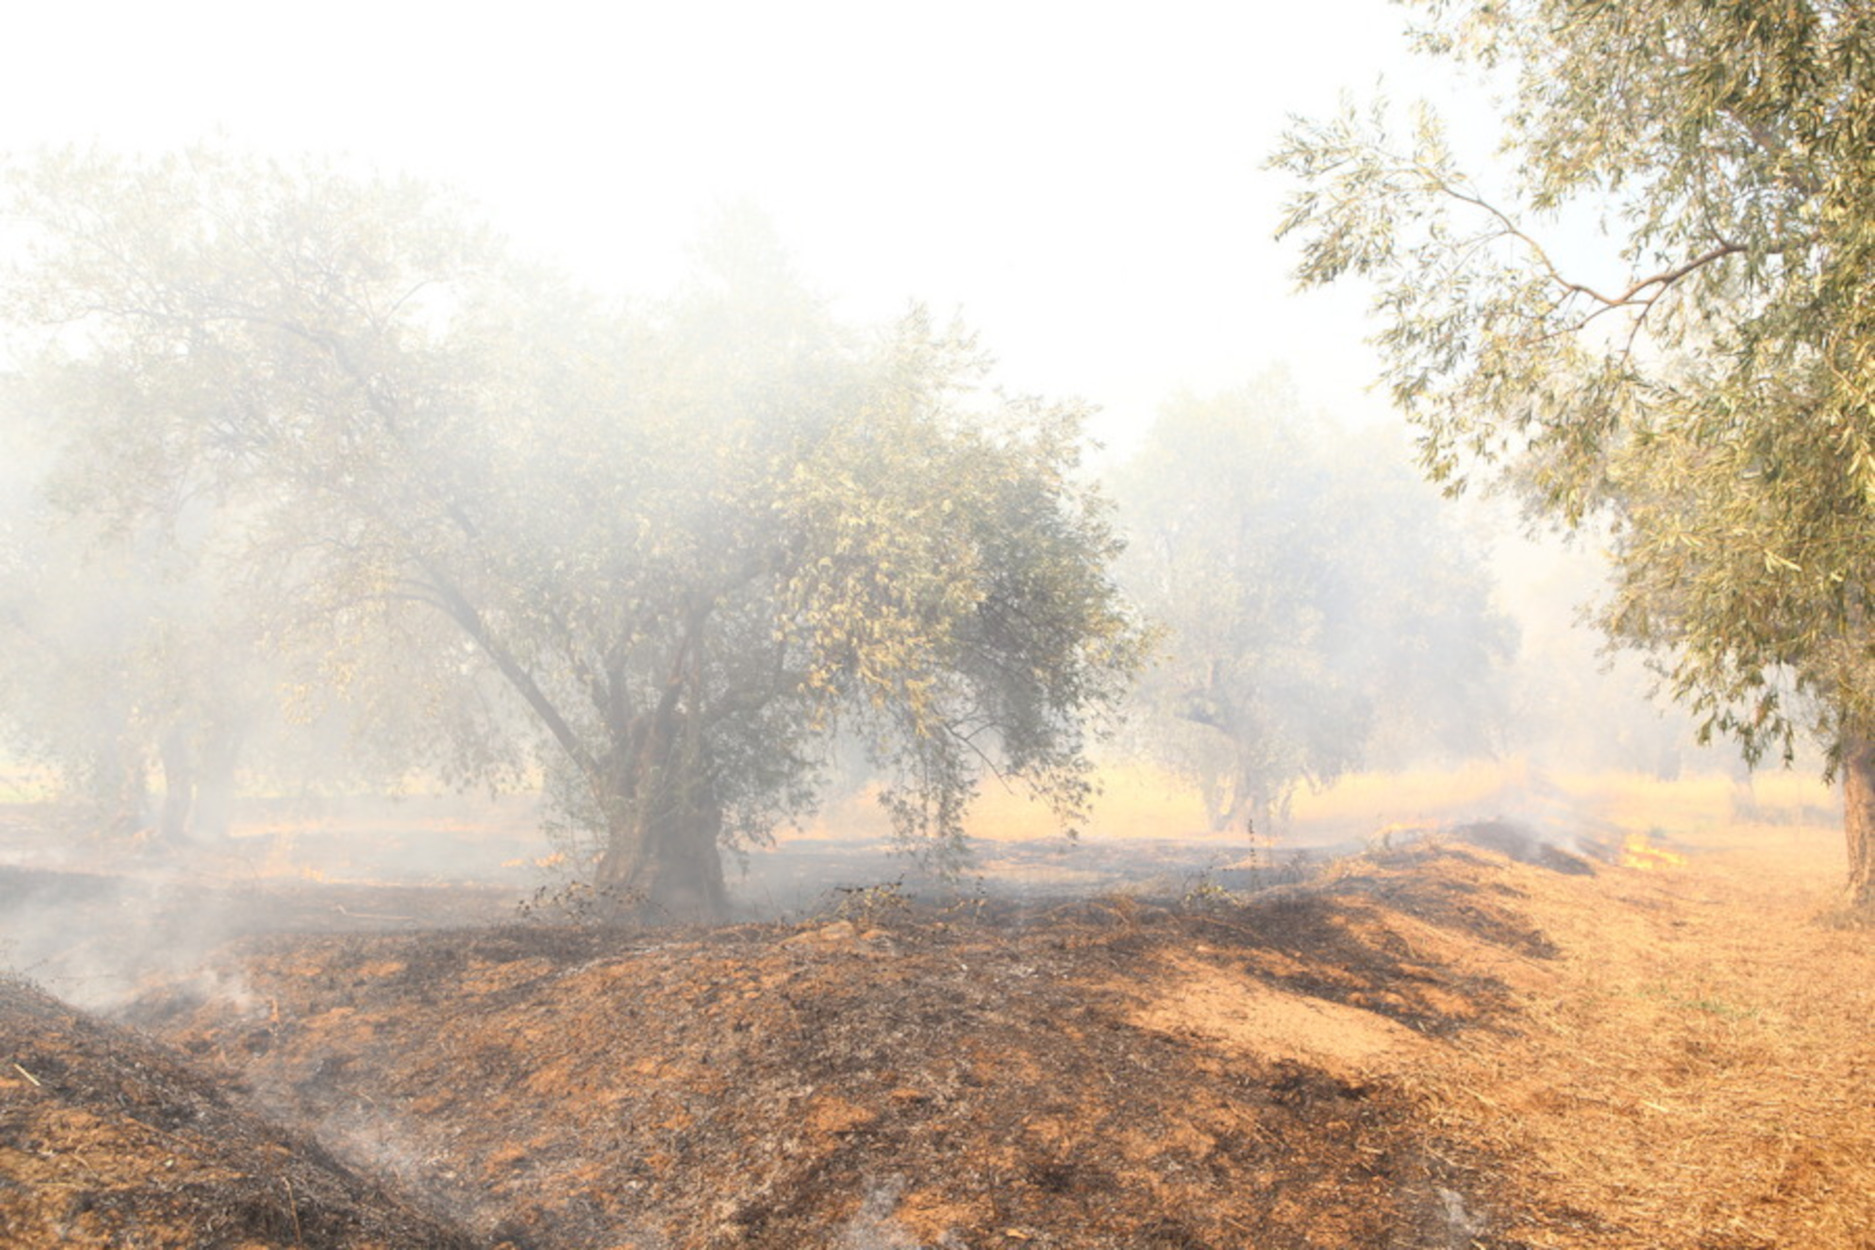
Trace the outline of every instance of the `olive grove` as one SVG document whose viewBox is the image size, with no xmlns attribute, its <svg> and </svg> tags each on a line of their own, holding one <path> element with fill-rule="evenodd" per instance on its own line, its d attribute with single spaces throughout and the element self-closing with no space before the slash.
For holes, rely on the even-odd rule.
<svg viewBox="0 0 1875 1250">
<path fill-rule="evenodd" d="M 148 161 L 72 152 L 17 165 L 4 211 L 24 227 L 25 253 L 4 281 L 12 408 L 58 433 L 57 497 L 102 527 L 127 530 L 212 515 L 224 561 L 264 640 L 297 665 L 285 691 L 306 706 L 345 700 L 359 719 L 425 727 L 410 760 L 465 782 L 542 773 L 563 815 L 598 835 L 595 883 L 623 908 L 669 915 L 718 915 L 726 902 L 720 849 L 811 805 L 826 746 L 836 734 L 860 741 L 894 782 L 886 797 L 901 835 L 942 849 L 960 844 L 964 807 L 986 769 L 1034 791 L 1071 823 L 1088 799 L 1087 735 L 1136 668 L 1143 640 L 1107 572 L 1118 548 L 1102 499 L 1079 478 L 1080 410 L 996 392 L 974 343 L 915 312 L 885 331 L 835 325 L 759 229 L 718 229 L 684 290 L 655 304 L 606 301 L 519 257 L 463 204 L 420 184 L 198 150 Z"/>
</svg>

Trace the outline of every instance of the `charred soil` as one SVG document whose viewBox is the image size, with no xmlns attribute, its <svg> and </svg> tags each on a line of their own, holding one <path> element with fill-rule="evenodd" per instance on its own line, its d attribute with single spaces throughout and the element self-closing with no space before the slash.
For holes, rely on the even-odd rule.
<svg viewBox="0 0 1875 1250">
<path fill-rule="evenodd" d="M 0 1053 L 9 1057 L 0 1075 L 0 1244 L 23 1247 L 80 1246 L 208 1248 L 309 1245 L 355 1250 L 393 1250 L 414 1246 L 469 1249 L 477 1240 L 437 1219 L 422 1215 L 335 1160 L 311 1139 L 294 1136 L 235 1106 L 218 1084 L 174 1052 L 118 1027 L 89 1018 L 18 982 L 0 982 Z"/>
<path fill-rule="evenodd" d="M 913 1247 L 1875 1247 L 1875 1043 L 1868 1032 L 1875 968 L 1868 930 L 1817 923 L 1813 909 L 1828 885 L 1829 855 L 1788 830 L 1653 872 L 1607 864 L 1521 862 L 1480 846 L 1434 843 L 1348 861 L 1314 882 L 1237 897 L 909 907 L 887 897 L 808 924 L 626 931 L 527 924 L 427 932 L 249 936 L 220 949 L 210 970 L 150 987 L 122 1014 L 136 1033 L 90 1021 L 24 989 L 4 998 L 0 1230 L 54 1228 L 75 1245 L 458 1245 L 480 1246 L 908 1250 Z M 181 1200 L 175 1168 L 200 1164 L 194 1207 Z M 187 1240 L 192 1221 L 226 1236 Z"/>
</svg>

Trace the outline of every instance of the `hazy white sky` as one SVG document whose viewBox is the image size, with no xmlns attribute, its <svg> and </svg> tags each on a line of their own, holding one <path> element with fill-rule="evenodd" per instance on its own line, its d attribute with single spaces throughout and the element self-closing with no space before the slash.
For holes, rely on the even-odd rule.
<svg viewBox="0 0 1875 1250">
<path fill-rule="evenodd" d="M 857 319 L 889 319 L 915 298 L 977 327 L 1016 388 L 1089 398 L 1104 407 L 1101 434 L 1122 445 L 1174 389 L 1217 390 L 1286 361 L 1312 400 L 1348 413 L 1373 409 L 1357 294 L 1291 295 L 1284 250 L 1270 241 L 1283 185 L 1258 167 L 1287 113 L 1328 111 L 1343 91 L 1370 92 L 1382 70 L 1402 96 L 1425 89 L 1402 52 L 1403 13 L 1381 0 L 1099 6 L 962 0 L 914 5 L 817 0 L 776 3 L 462 4 L 410 3 L 68 3 L 18 5 L 0 56 L 0 147 L 99 141 L 111 146 L 170 147 L 217 134 L 266 150 L 342 152 L 465 187 L 525 246 L 550 252 L 606 289 L 649 290 L 671 280 L 703 212 L 719 201 L 750 196 L 771 214 L 806 274 Z"/>
</svg>

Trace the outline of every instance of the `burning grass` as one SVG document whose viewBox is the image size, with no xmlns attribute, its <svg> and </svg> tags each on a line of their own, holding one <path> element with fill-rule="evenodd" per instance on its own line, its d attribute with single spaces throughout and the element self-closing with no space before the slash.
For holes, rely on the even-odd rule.
<svg viewBox="0 0 1875 1250">
<path fill-rule="evenodd" d="M 870 934 L 847 922 L 801 932 L 759 928 L 631 941 L 543 930 L 472 936 L 297 942 L 252 952 L 245 964 L 267 1012 L 178 999 L 148 1004 L 145 1020 L 241 1071 L 265 1098 L 345 1152 L 439 1196 L 489 1237 L 529 1246 L 710 1246 L 975 1245 L 1152 1246 L 1375 1244 L 1424 1218 L 1432 1183 L 1404 1100 L 1351 1065 L 1335 1068 L 1206 1033 L 1188 1018 L 1188 997 L 1263 983 L 1239 964 L 1260 930 L 1245 916 L 1182 916 L 1131 902 L 964 925 L 940 915 L 905 916 Z M 1389 1005 L 1403 1019 L 1442 1029 L 1470 997 L 1439 1000 L 1410 986 Z M 1409 979 L 1379 954 L 1335 972 L 1348 999 Z M 1303 944 L 1292 943 L 1282 977 L 1322 979 Z M 1298 899 L 1295 922 L 1311 932 L 1335 923 Z M 1302 1005 L 1290 1034 L 1327 1033 Z M 1166 959 L 1175 958 L 1199 981 L 1169 985 Z M 1266 997 L 1307 999 L 1272 983 Z"/>
</svg>

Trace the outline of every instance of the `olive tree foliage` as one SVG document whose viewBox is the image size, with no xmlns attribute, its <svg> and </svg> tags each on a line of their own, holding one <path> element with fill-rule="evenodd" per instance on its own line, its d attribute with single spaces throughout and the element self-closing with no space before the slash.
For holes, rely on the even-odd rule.
<svg viewBox="0 0 1875 1250">
<path fill-rule="evenodd" d="M 859 737 L 897 781 L 889 796 L 900 833 L 921 845 L 959 846 L 965 805 L 985 768 L 1031 788 L 1071 820 L 1088 798 L 1085 734 L 1123 689 L 1140 641 L 1106 571 L 1117 549 L 1101 500 L 1078 479 L 1079 410 L 998 395 L 972 342 L 915 313 L 892 330 L 860 334 L 836 327 L 761 238 L 719 231 L 685 292 L 653 307 L 609 304 L 520 259 L 457 201 L 419 184 L 197 151 L 149 162 L 69 153 L 16 169 L 7 212 L 31 224 L 31 252 L 6 282 L 6 311 L 30 393 L 72 431 L 71 498 L 98 516 L 149 519 L 206 498 L 238 537 L 240 573 L 275 636 L 318 662 L 297 683 L 300 698 L 433 707 L 436 755 L 463 780 L 499 777 L 539 761 L 567 815 L 598 833 L 597 884 L 615 896 L 669 914 L 718 914 L 725 904 L 720 849 L 810 805 L 825 744 L 838 732 Z"/>
<path fill-rule="evenodd" d="M 1121 563 L 1123 584 L 1164 631 L 1159 660 L 1139 686 L 1143 741 L 1162 762 L 1198 784 L 1214 828 L 1272 826 L 1300 784 L 1320 787 L 1381 757 L 1390 762 L 1488 752 L 1504 725 L 1504 665 L 1515 648 L 1514 628 L 1490 605 L 1491 583 L 1480 556 L 1384 437 L 1350 435 L 1323 418 L 1308 419 L 1287 381 L 1274 373 L 1245 388 L 1209 398 L 1185 395 L 1165 405 L 1139 451 L 1115 473 L 1114 488 L 1130 543 Z"/>
<path fill-rule="evenodd" d="M 1300 180 L 1281 231 L 1301 241 L 1300 280 L 1317 285 L 1355 274 L 1372 282 L 1387 383 L 1418 425 L 1427 469 L 1457 486 L 1479 470 L 1511 476 L 1540 509 L 1570 525 L 1592 518 L 1612 531 L 1613 586 L 1599 619 L 1614 639 L 1654 654 L 1670 691 L 1698 714 L 1704 735 L 1733 734 L 1749 757 L 1791 753 L 1800 734 L 1817 734 L 1847 784 L 1852 894 L 1870 899 L 1875 764 L 1868 742 L 1875 705 L 1867 579 L 1875 538 L 1875 9 L 1849 0 L 1519 0 L 1466 3 L 1420 3 L 1419 46 L 1504 86 L 1504 191 L 1487 195 L 1460 166 L 1437 119 L 1422 111 L 1408 135 L 1388 134 L 1384 110 L 1294 123 L 1272 160 Z"/>
</svg>

